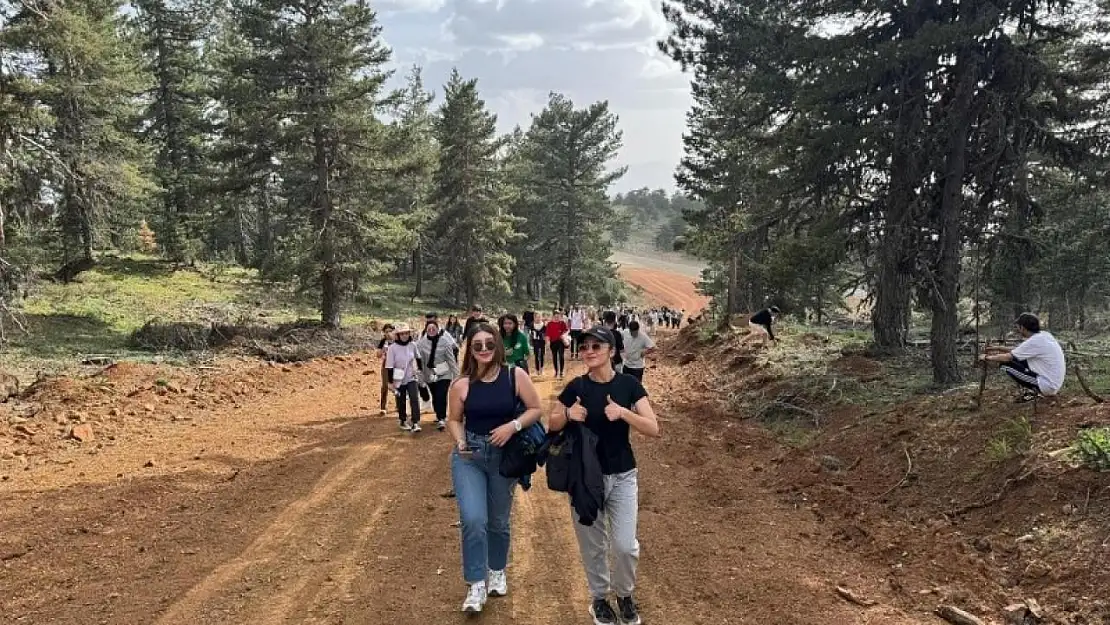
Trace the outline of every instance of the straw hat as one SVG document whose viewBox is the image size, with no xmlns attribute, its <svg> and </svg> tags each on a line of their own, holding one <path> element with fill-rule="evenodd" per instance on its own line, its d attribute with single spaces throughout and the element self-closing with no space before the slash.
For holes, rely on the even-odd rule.
<svg viewBox="0 0 1110 625">
<path fill-rule="evenodd" d="M 405 333 L 412 333 L 412 328 L 406 323 L 401 322 L 395 325 L 392 335 L 395 337 L 400 334 Z"/>
</svg>

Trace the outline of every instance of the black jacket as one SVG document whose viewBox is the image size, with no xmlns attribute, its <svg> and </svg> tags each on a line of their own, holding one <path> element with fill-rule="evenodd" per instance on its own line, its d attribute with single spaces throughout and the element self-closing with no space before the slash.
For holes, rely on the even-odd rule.
<svg viewBox="0 0 1110 625">
<path fill-rule="evenodd" d="M 540 464 L 546 463 L 548 486 L 552 490 L 569 493 L 573 507 L 582 525 L 591 526 L 595 521 L 604 502 L 604 478 L 597 449 L 598 436 L 579 423 L 568 423 L 564 430 L 553 435 L 553 439 L 540 458 Z"/>
</svg>

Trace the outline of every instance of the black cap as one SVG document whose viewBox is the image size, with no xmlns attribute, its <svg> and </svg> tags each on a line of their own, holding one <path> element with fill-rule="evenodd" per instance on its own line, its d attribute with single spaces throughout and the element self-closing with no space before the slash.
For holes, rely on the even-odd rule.
<svg viewBox="0 0 1110 625">
<path fill-rule="evenodd" d="M 426 319 L 431 319 L 438 318 L 438 313 L 434 312 L 427 312 L 425 316 Z"/>
<path fill-rule="evenodd" d="M 597 325 L 586 331 L 582 334 L 581 341 L 584 341 L 587 337 L 592 337 L 601 342 L 610 345 L 615 345 L 616 340 L 611 330 L 601 325 Z"/>
</svg>

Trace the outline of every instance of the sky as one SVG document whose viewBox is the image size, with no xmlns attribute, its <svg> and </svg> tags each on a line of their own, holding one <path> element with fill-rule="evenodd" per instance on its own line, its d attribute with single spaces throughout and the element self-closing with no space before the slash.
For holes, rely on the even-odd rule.
<svg viewBox="0 0 1110 625">
<path fill-rule="evenodd" d="M 453 66 L 466 78 L 477 78 L 479 90 L 488 107 L 498 116 L 499 129 L 505 133 L 518 124 L 527 129 L 532 114 L 542 111 L 552 91 L 564 94 L 580 107 L 607 99 L 623 133 L 623 146 L 614 166 L 628 166 L 627 173 L 611 187 L 613 193 L 644 187 L 674 190 L 674 171 L 682 154 L 682 136 L 685 126 L 685 114 L 690 104 L 689 79 L 656 48 L 656 41 L 668 30 L 657 0 L 378 0 L 372 4 L 378 11 L 385 41 L 394 50 L 395 86 L 400 86 L 410 66 L 422 65 L 427 89 L 435 91 L 439 105 L 443 86 Z"/>
</svg>

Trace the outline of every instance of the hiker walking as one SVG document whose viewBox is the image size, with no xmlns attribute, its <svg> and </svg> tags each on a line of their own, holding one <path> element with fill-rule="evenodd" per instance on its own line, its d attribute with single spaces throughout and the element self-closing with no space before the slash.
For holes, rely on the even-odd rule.
<svg viewBox="0 0 1110 625">
<path fill-rule="evenodd" d="M 464 327 L 459 321 L 457 315 L 452 314 L 449 315 L 447 323 L 443 329 L 452 336 L 456 343 L 456 345 L 461 345 L 464 337 Z"/>
<path fill-rule="evenodd" d="M 420 432 L 420 397 L 417 376 L 421 366 L 415 343 L 413 341 L 411 328 L 405 323 L 398 323 L 393 332 L 394 340 L 387 350 L 385 367 L 390 373 L 391 387 L 396 396 L 397 409 L 401 430 Z M 411 409 L 411 418 L 407 415 Z"/>
<path fill-rule="evenodd" d="M 501 476 L 499 469 L 502 448 L 511 438 L 540 419 L 540 397 L 527 372 L 505 366 L 504 345 L 497 330 L 484 323 L 475 328 L 463 359 L 462 374 L 449 388 L 448 429 L 454 442 L 451 458 L 452 481 L 460 516 L 463 576 L 469 588 L 461 610 L 472 613 L 481 612 L 488 596 L 503 596 L 507 594 L 506 568 L 510 544 L 510 525 L 513 489 L 518 481 Z M 526 409 L 517 416 L 518 399 Z"/>
<path fill-rule="evenodd" d="M 623 356 L 625 349 L 622 333 L 617 328 L 617 317 L 616 312 L 611 310 L 604 313 L 602 323 L 603 327 L 609 329 L 612 334 L 614 341 L 612 352 L 612 365 L 616 371 L 621 372 L 623 367 Z"/>
<path fill-rule="evenodd" d="M 780 309 L 776 305 L 760 311 L 749 318 L 749 334 L 740 341 L 741 346 L 751 342 L 760 341 L 760 347 L 765 346 L 768 340 L 772 342 L 776 342 L 772 329 L 772 325 L 774 321 L 781 313 Z"/>
<path fill-rule="evenodd" d="M 482 313 L 482 308 L 478 305 L 473 306 L 467 319 L 463 331 L 463 336 L 464 340 L 468 339 L 472 331 L 479 325 L 484 323 L 488 323 L 488 321 Z"/>
<path fill-rule="evenodd" d="M 570 350 L 572 359 L 576 359 L 580 357 L 578 346 L 582 333 L 585 329 L 586 325 L 586 314 L 581 308 L 576 305 L 571 310 L 569 320 L 569 325 L 571 341 Z"/>
<path fill-rule="evenodd" d="M 569 336 L 569 326 L 563 318 L 562 310 L 555 310 L 552 319 L 546 324 L 545 331 L 546 338 L 550 347 L 555 376 L 557 380 L 563 379 L 565 368 L 565 353 L 569 343 L 573 346 L 573 341 Z"/>
<path fill-rule="evenodd" d="M 588 373 L 573 380 L 563 390 L 549 415 L 549 430 L 553 432 L 569 427 L 584 427 L 597 436 L 597 452 L 604 483 L 604 498 L 596 520 L 588 526 L 582 524 L 577 512 L 572 508 L 575 530 L 592 600 L 589 610 L 596 625 L 615 625 L 619 618 L 609 601 L 610 591 L 616 594 L 620 622 L 629 625 L 639 625 L 641 621 L 633 596 L 640 549 L 637 537 L 638 502 L 638 470 L 630 440 L 630 431 L 634 429 L 644 435 L 658 437 L 660 433 L 658 421 L 642 384 L 635 377 L 618 373 L 611 367 L 617 338 L 611 329 L 597 326 L 584 333 L 581 349 Z"/>
<path fill-rule="evenodd" d="M 387 413 L 387 402 L 389 397 L 394 394 L 391 385 L 390 371 L 386 366 L 388 348 L 393 343 L 393 335 L 394 325 L 386 323 L 382 329 L 382 337 L 377 346 L 380 357 L 381 379 L 380 392 L 380 410 L 379 414 L 384 417 Z"/>
<path fill-rule="evenodd" d="M 517 366 L 528 372 L 528 357 L 530 353 L 530 339 L 525 333 L 521 331 L 517 317 L 513 314 L 506 314 L 499 318 L 498 323 L 506 355 L 506 364 Z"/>
<path fill-rule="evenodd" d="M 651 354 L 655 348 L 655 343 L 647 333 L 642 331 L 639 321 L 634 320 L 629 323 L 628 330 L 623 332 L 624 354 L 624 365 L 623 372 L 634 377 L 642 383 L 646 366 L 645 356 Z"/>
<path fill-rule="evenodd" d="M 1031 313 L 1023 313 L 1014 322 L 1024 341 L 1012 350 L 996 347 L 988 347 L 985 353 L 980 356 L 980 361 L 1001 363 L 1000 368 L 1006 374 L 1018 385 L 1022 392 L 1016 401 L 1020 403 L 1030 401 L 1042 396 L 1056 396 L 1063 386 L 1066 375 L 1066 363 L 1064 353 L 1057 340 L 1048 332 L 1041 329 L 1039 317 Z"/>
<path fill-rule="evenodd" d="M 441 331 L 437 322 L 431 321 L 426 324 L 423 336 L 416 344 L 417 351 L 422 364 L 421 373 L 423 379 L 430 391 L 433 408 L 437 423 L 437 429 L 444 430 L 447 416 L 447 400 L 450 384 L 460 373 L 457 359 L 459 350 L 454 338 L 448 333 Z"/>
<path fill-rule="evenodd" d="M 533 325 L 528 332 L 534 357 L 536 373 L 542 377 L 545 368 L 546 350 L 546 323 L 540 314 L 535 314 Z"/>
</svg>

